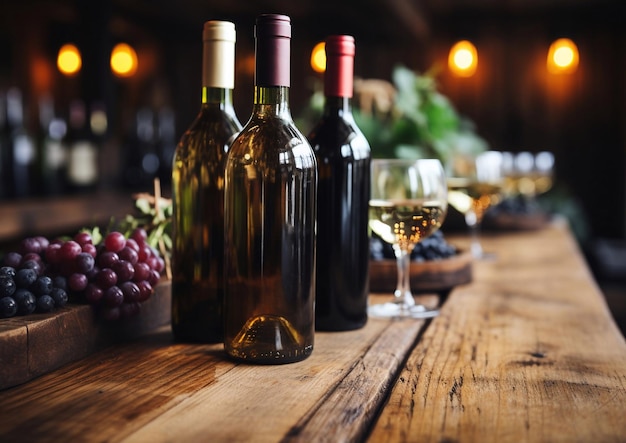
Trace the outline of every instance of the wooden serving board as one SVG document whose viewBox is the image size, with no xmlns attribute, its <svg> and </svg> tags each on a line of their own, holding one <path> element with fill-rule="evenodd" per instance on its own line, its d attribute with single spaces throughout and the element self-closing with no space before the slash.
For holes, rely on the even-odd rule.
<svg viewBox="0 0 626 443">
<path fill-rule="evenodd" d="M 5 389 L 28 381 L 36 377 L 49 372 L 67 363 L 81 359 L 102 348 L 113 343 L 137 337 L 169 323 L 171 312 L 171 282 L 164 280 L 157 285 L 154 296 L 142 304 L 141 314 L 134 318 L 112 323 L 97 320 L 91 305 L 68 305 L 51 313 L 37 314 L 0 319 L 0 389 Z"/>
<path fill-rule="evenodd" d="M 456 255 L 446 259 L 420 262 L 412 261 L 410 265 L 410 282 L 412 291 L 416 293 L 436 293 L 440 295 L 447 295 L 454 287 L 472 282 L 472 257 L 468 251 L 461 251 Z M 392 292 L 396 289 L 397 281 L 397 265 L 395 260 L 370 260 L 370 291 L 380 293 L 387 293 Z"/>
</svg>

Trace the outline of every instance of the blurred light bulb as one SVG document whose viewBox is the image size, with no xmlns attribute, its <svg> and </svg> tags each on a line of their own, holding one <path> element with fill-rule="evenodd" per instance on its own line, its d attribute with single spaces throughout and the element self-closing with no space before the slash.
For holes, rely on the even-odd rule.
<svg viewBox="0 0 626 443">
<path fill-rule="evenodd" d="M 547 70 L 553 74 L 564 73 L 568 74 L 576 71 L 579 61 L 579 57 L 578 48 L 572 40 L 565 38 L 561 38 L 552 43 L 549 49 L 547 60 Z"/>
<path fill-rule="evenodd" d="M 478 61 L 478 57 L 476 47 L 470 42 L 466 40 L 458 42 L 451 48 L 448 59 L 448 64 L 451 71 L 455 74 L 462 77 L 469 77 L 475 74 Z"/>
<path fill-rule="evenodd" d="M 59 50 L 57 58 L 57 66 L 60 72 L 66 75 L 71 76 L 77 74 L 80 70 L 82 66 L 82 60 L 80 52 L 74 44 L 64 44 Z"/>
<path fill-rule="evenodd" d="M 118 43 L 113 49 L 111 54 L 110 63 L 111 68 L 114 74 L 119 77 L 128 77 L 133 76 L 136 72 L 138 64 L 137 54 L 133 48 L 127 44 L 123 43 Z"/>
<path fill-rule="evenodd" d="M 325 42 L 321 42 L 316 44 L 312 51 L 311 56 L 311 65 L 312 69 L 316 72 L 321 73 L 325 72 L 326 68 L 326 63 Z"/>
</svg>

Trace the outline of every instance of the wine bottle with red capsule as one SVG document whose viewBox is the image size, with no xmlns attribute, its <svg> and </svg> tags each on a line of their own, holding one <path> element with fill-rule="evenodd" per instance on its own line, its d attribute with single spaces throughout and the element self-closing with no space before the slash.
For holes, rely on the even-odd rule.
<svg viewBox="0 0 626 443">
<path fill-rule="evenodd" d="M 324 90 L 325 100 L 323 114 L 308 136 L 316 156 L 318 167 L 318 200 L 317 215 L 318 219 L 316 281 L 316 330 L 337 331 L 358 329 L 366 325 L 369 270 L 368 206 L 370 190 L 370 146 L 355 122 L 352 112 L 353 78 L 355 47 L 354 37 L 346 35 L 333 35 L 325 40 L 326 70 L 324 76 Z"/>
</svg>

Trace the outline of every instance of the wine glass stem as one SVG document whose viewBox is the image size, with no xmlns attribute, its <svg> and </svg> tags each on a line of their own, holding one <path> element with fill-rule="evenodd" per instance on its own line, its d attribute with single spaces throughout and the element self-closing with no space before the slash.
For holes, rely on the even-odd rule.
<svg viewBox="0 0 626 443">
<path fill-rule="evenodd" d="M 477 258 L 481 258 L 483 254 L 482 246 L 479 239 L 480 235 L 480 222 L 475 211 L 471 210 L 465 214 L 465 220 L 470 230 L 471 238 L 471 244 L 470 249 L 473 257 Z"/>
<path fill-rule="evenodd" d="M 410 287 L 410 255 L 407 251 L 396 250 L 397 271 L 398 271 L 397 287 L 393 294 L 396 298 L 396 303 L 409 307 L 416 305 Z"/>
</svg>

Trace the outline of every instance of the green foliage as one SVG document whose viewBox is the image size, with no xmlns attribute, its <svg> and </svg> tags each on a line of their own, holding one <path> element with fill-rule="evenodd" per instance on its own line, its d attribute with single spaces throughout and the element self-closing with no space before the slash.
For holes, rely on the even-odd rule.
<svg viewBox="0 0 626 443">
<path fill-rule="evenodd" d="M 457 152 L 471 153 L 484 151 L 488 148 L 487 143 L 478 136 L 472 123 L 460 115 L 447 97 L 438 91 L 434 74 L 419 74 L 403 66 L 396 66 L 392 75 L 393 84 L 397 92 L 395 96 L 392 110 L 386 115 L 364 113 L 356 108 L 354 112 L 356 121 L 371 145 L 373 157 L 386 158 L 419 158 L 427 157 L 438 158 L 444 162 Z"/>
</svg>

